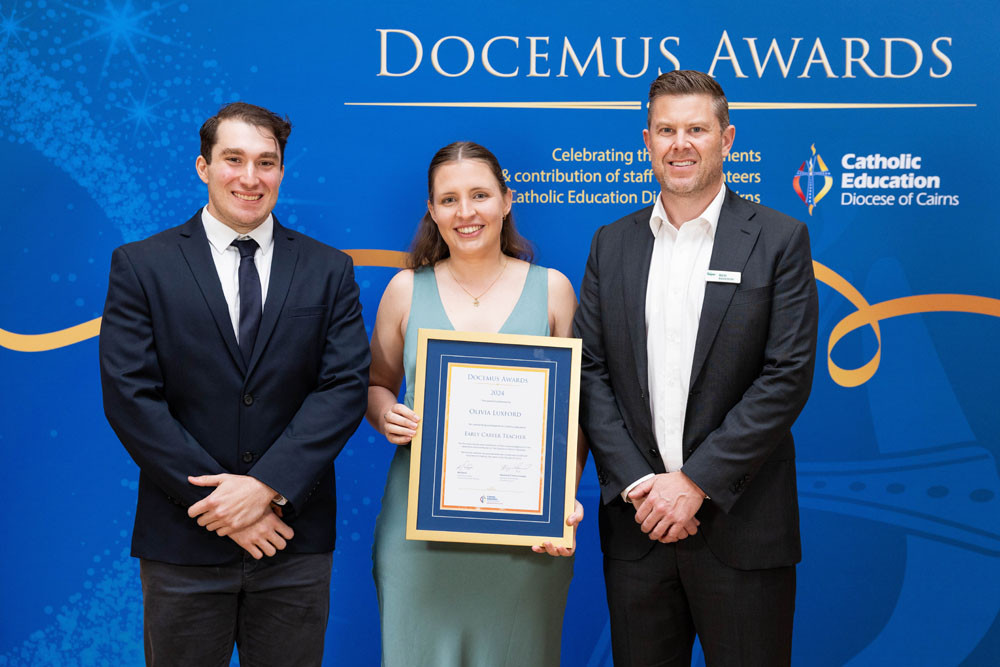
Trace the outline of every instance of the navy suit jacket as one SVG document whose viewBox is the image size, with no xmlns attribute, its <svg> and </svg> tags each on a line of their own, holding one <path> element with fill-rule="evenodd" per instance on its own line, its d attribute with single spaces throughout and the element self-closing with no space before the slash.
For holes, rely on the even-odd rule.
<svg viewBox="0 0 1000 667">
<path fill-rule="evenodd" d="M 815 355 L 818 305 L 806 225 L 776 211 L 750 202 L 727 190 L 716 230 L 710 270 L 741 272 L 740 284 L 707 282 L 696 342 L 683 436 L 684 472 L 710 496 L 697 515 L 707 543 L 719 560 L 741 570 L 793 565 L 801 558 L 792 425 L 805 404 L 811 388 Z M 581 422 L 594 454 L 603 500 L 599 513 L 602 548 L 611 558 L 636 559 L 646 554 L 653 544 L 635 523 L 635 509 L 621 500 L 620 493 L 633 482 L 650 473 L 665 473 L 654 435 L 649 404 L 645 312 L 646 290 L 654 239 L 649 224 L 651 206 L 599 229 L 594 235 L 574 324 L 575 335 L 583 339 Z"/>
<path fill-rule="evenodd" d="M 296 531 L 286 550 L 299 553 L 323 553 L 334 549 L 336 523 L 334 460 L 360 422 L 366 407 L 370 353 L 350 257 L 339 251 L 275 223 L 270 283 L 255 348 L 248 365 L 241 355 L 199 211 L 188 223 L 114 250 L 100 339 L 100 361 L 105 414 L 140 471 L 132 551 L 133 556 L 180 564 L 212 565 L 237 560 L 243 552 L 234 541 L 207 531 L 187 515 L 187 508 L 214 490 L 190 485 L 187 476 L 224 473 L 250 474 L 286 497 L 285 520 Z"/>
</svg>

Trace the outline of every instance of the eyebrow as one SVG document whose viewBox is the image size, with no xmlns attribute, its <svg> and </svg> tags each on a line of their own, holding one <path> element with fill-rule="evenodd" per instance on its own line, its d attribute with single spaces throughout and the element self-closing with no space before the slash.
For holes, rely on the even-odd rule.
<svg viewBox="0 0 1000 667">
<path fill-rule="evenodd" d="M 247 153 L 242 149 L 236 148 L 225 148 L 221 150 L 220 154 L 224 156 L 227 155 L 235 155 L 242 156 Z M 279 157 L 278 153 L 273 151 L 266 151 L 258 155 L 258 158 L 265 158 L 278 159 Z"/>
<path fill-rule="evenodd" d="M 707 117 L 701 118 L 697 118 L 685 121 L 680 121 L 668 118 L 654 118 L 652 119 L 654 124 L 667 125 L 706 125 L 711 123 L 713 120 Z"/>
<path fill-rule="evenodd" d="M 468 192 L 489 191 L 490 187 L 486 185 L 473 185 L 467 188 L 454 190 L 448 190 L 439 192 L 434 196 L 453 195 L 459 194 L 464 191 Z"/>
</svg>

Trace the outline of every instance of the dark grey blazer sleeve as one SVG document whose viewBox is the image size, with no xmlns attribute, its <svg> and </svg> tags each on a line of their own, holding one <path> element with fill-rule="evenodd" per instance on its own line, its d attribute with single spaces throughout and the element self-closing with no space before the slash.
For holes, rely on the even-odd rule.
<svg viewBox="0 0 1000 667">
<path fill-rule="evenodd" d="M 602 227 L 594 234 L 581 288 L 580 303 L 573 322 L 573 335 L 582 339 L 581 406 L 581 424 L 590 444 L 594 456 L 604 504 L 610 502 L 635 481 L 655 471 L 645 459 L 628 431 L 615 396 L 624 392 L 622 387 L 613 387 L 607 360 L 607 345 L 627 345 L 624 329 L 624 312 L 608 321 L 609 306 L 621 302 L 620 296 L 612 295 L 601 282 L 601 260 L 608 260 L 611 253 L 607 247 L 602 247 L 602 235 L 609 227 Z M 637 389 L 635 398 L 640 400 Z"/>
<path fill-rule="evenodd" d="M 764 462 L 774 455 L 777 447 L 788 444 L 788 458 L 794 458 L 790 435 L 791 426 L 805 405 L 811 389 L 815 357 L 818 313 L 817 295 L 807 228 L 797 220 L 791 227 L 784 248 L 773 257 L 772 287 L 735 293 L 704 373 L 692 384 L 685 434 L 698 431 L 699 414 L 716 410 L 709 403 L 713 398 L 721 403 L 731 400 L 726 394 L 731 390 L 742 392 L 720 424 L 704 436 L 692 434 L 697 446 L 684 463 L 683 471 L 703 489 L 721 510 L 729 512 L 753 479 Z"/>
</svg>

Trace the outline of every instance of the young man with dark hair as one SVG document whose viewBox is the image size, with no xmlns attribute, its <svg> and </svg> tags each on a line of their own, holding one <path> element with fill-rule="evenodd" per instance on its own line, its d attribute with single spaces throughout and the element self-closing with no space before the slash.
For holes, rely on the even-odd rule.
<svg viewBox="0 0 1000 667">
<path fill-rule="evenodd" d="M 346 254 L 281 226 L 272 214 L 283 175 L 283 155 L 291 124 L 261 106 L 229 104 L 202 126 L 202 151 L 195 170 L 208 188 L 208 204 L 186 223 L 114 251 L 100 339 L 100 359 L 105 412 L 112 427 L 141 470 L 131 554 L 139 558 L 143 590 L 145 654 L 149 665 L 228 666 L 235 642 L 243 665 L 319 665 L 322 659 L 336 523 L 334 459 L 357 427 L 366 409 L 369 351 L 351 260 Z"/>
</svg>

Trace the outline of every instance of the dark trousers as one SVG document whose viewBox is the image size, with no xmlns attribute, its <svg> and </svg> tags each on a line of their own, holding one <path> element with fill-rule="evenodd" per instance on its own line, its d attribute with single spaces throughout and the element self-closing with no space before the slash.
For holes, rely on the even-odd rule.
<svg viewBox="0 0 1000 667">
<path fill-rule="evenodd" d="M 604 557 L 604 569 L 611 623 L 612 649 L 615 667 L 690 666 L 694 636 L 699 637 L 708 667 L 779 667 L 790 665 L 795 594 L 795 567 L 745 571 L 728 567 L 716 558 L 699 533 L 674 544 L 658 544 L 640 560 L 618 560 Z"/>
<path fill-rule="evenodd" d="M 234 644 L 238 647 L 241 667 L 263 667 L 321 665 L 329 608 L 329 591 L 333 554 L 287 554 L 279 551 L 276 556 L 258 561 L 247 555 L 239 562 L 217 566 L 182 566 L 147 560 L 139 561 L 143 595 L 145 656 L 147 665 L 154 667 L 225 667 L 230 663 Z"/>
</svg>

